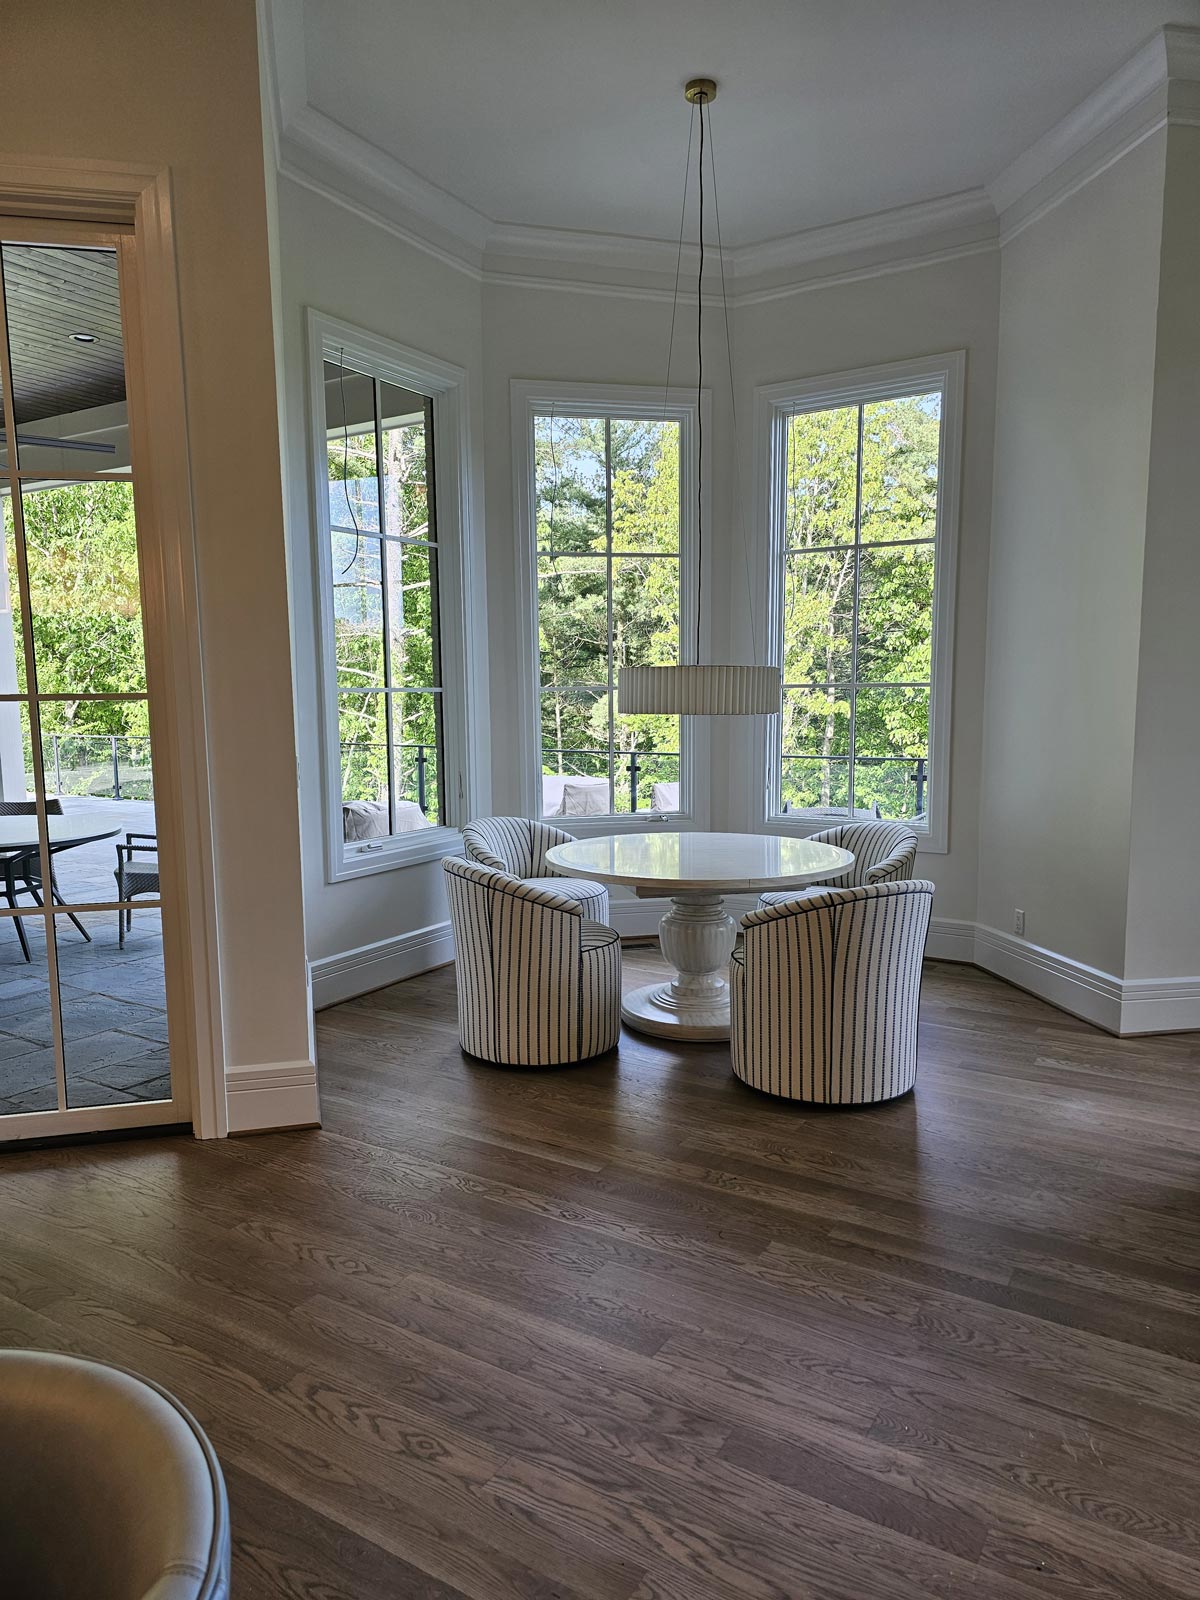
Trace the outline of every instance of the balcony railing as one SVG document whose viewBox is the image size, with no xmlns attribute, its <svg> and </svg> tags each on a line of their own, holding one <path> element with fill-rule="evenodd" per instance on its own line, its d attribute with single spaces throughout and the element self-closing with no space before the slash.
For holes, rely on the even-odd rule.
<svg viewBox="0 0 1200 1600">
<path fill-rule="evenodd" d="M 54 732 L 42 734 L 46 787 L 58 795 L 150 801 L 155 797 L 150 740 L 148 736 Z M 32 751 L 27 737 L 25 745 L 25 762 L 28 792 L 33 794 Z"/>
<path fill-rule="evenodd" d="M 928 778 L 928 765 L 926 757 L 856 757 L 854 764 L 859 767 L 902 766 L 911 766 L 915 769 L 908 774 L 908 780 L 916 786 L 915 807 L 912 815 L 920 819 L 925 813 Z M 807 755 L 790 755 L 785 753 L 782 757 L 783 762 L 797 761 L 811 764 L 828 758 L 815 757 Z M 848 758 L 831 758 L 832 764 L 850 765 Z M 789 810 L 786 802 L 783 810 Z"/>
<path fill-rule="evenodd" d="M 437 748 L 435 744 L 417 743 L 402 743 L 393 747 L 396 752 L 415 751 L 414 765 L 416 784 L 416 801 L 422 812 L 426 812 L 428 793 L 430 767 L 436 768 Z M 340 749 L 344 773 L 346 766 L 346 758 L 348 754 L 359 756 L 379 751 L 380 788 L 386 796 L 387 782 L 387 747 L 386 743 L 353 741 L 341 743 Z M 400 798 L 410 798 L 403 791 L 408 786 L 402 783 Z"/>
</svg>

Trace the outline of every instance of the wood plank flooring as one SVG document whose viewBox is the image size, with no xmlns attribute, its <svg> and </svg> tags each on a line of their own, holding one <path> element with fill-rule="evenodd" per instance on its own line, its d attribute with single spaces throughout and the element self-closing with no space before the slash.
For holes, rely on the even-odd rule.
<svg viewBox="0 0 1200 1600">
<path fill-rule="evenodd" d="M 515 1073 L 467 1061 L 457 1049 L 449 968 L 333 1009 L 318 1020 L 325 1129 L 200 1145 L 185 1138 L 6 1154 L 0 1164 L 0 1340 L 92 1353 L 147 1373 L 180 1394 L 211 1433 L 229 1478 L 235 1542 L 234 1600 L 655 1600 L 1196 1599 L 1200 1594 L 1200 1036 L 1116 1041 L 972 969 L 930 964 L 926 977 L 918 1090 L 908 1101 L 857 1113 L 813 1112 L 761 1098 L 732 1080 L 724 1047 L 668 1045 L 626 1034 L 618 1054 L 575 1070 Z M 627 951 L 627 984 L 659 971 L 657 951 Z"/>
</svg>

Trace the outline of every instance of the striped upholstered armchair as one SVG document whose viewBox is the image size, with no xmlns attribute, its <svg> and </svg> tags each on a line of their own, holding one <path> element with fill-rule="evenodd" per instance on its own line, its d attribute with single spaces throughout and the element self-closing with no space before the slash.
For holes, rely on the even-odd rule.
<svg viewBox="0 0 1200 1600">
<path fill-rule="evenodd" d="M 467 859 L 537 887 L 544 887 L 578 902 L 585 917 L 606 924 L 609 913 L 608 892 L 604 885 L 559 874 L 545 861 L 547 851 L 556 845 L 573 842 L 574 836 L 558 828 L 519 817 L 479 818 L 462 829 Z"/>
<path fill-rule="evenodd" d="M 910 880 L 914 866 L 918 842 L 917 835 L 901 822 L 869 821 L 835 827 L 808 836 L 815 842 L 827 843 L 851 852 L 855 858 L 853 865 L 843 873 L 809 886 L 807 894 L 820 893 L 823 887 L 854 888 L 885 882 Z M 785 903 L 796 898 L 796 891 L 771 891 L 760 896 L 759 908 Z"/>
<path fill-rule="evenodd" d="M 914 1088 L 917 1066 L 917 1023 L 923 958 L 935 886 L 926 880 L 910 880 L 849 889 L 828 889 L 758 909 L 742 919 L 744 938 L 731 960 L 731 1049 L 734 1074 L 752 1087 L 788 1099 L 831 1105 L 859 1105 L 892 1099 Z"/>
<path fill-rule="evenodd" d="M 578 1062 L 615 1048 L 620 1033 L 621 955 L 618 933 L 585 917 L 578 901 L 474 863 L 449 857 L 443 861 L 455 942 L 460 1042 L 467 1053 L 495 1063 L 528 1066 L 552 1066 Z"/>
</svg>

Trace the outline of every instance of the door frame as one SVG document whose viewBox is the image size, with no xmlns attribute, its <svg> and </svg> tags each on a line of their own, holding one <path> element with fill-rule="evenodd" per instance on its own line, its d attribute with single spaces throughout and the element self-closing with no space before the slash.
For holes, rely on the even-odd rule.
<svg viewBox="0 0 1200 1600">
<path fill-rule="evenodd" d="M 113 163 L 0 155 L 0 216 L 23 218 L 42 228 L 58 223 L 132 227 L 135 250 L 126 253 L 131 315 L 124 326 L 127 362 L 127 396 L 138 522 L 156 531 L 140 551 L 147 650 L 158 665 L 154 736 L 156 803 L 166 814 L 164 863 L 177 894 L 175 950 L 165 953 L 172 1022 L 173 1091 L 189 1106 L 194 1134 L 200 1138 L 224 1137 L 228 1131 L 213 837 L 195 539 L 186 415 L 182 336 L 169 170 Z M 52 1133 L 71 1134 L 105 1124 L 110 1106 L 59 1112 L 54 1130 L 19 1114 L 7 1119 L 14 1140 Z"/>
</svg>

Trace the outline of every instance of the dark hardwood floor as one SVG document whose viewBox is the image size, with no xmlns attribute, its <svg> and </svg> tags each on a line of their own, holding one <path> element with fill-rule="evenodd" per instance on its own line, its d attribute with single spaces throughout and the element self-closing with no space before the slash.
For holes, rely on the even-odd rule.
<svg viewBox="0 0 1200 1600">
<path fill-rule="evenodd" d="M 724 1047 L 667 1047 L 627 1034 L 618 1054 L 578 1069 L 517 1073 L 466 1061 L 457 1048 L 448 968 L 324 1013 L 319 1024 L 325 1129 L 202 1145 L 180 1139 L 6 1154 L 0 1168 L 0 1339 L 88 1352 L 147 1373 L 179 1394 L 211 1432 L 229 1478 L 235 1541 L 234 1600 L 452 1600 L 918 1599 L 1105 1600 L 1200 1596 L 1200 1037 L 1116 1041 L 972 969 L 930 965 L 926 977 L 918 1090 L 908 1101 L 857 1113 L 817 1113 L 759 1098 L 732 1079 Z M 628 951 L 625 981 L 644 981 L 658 954 Z"/>
</svg>

